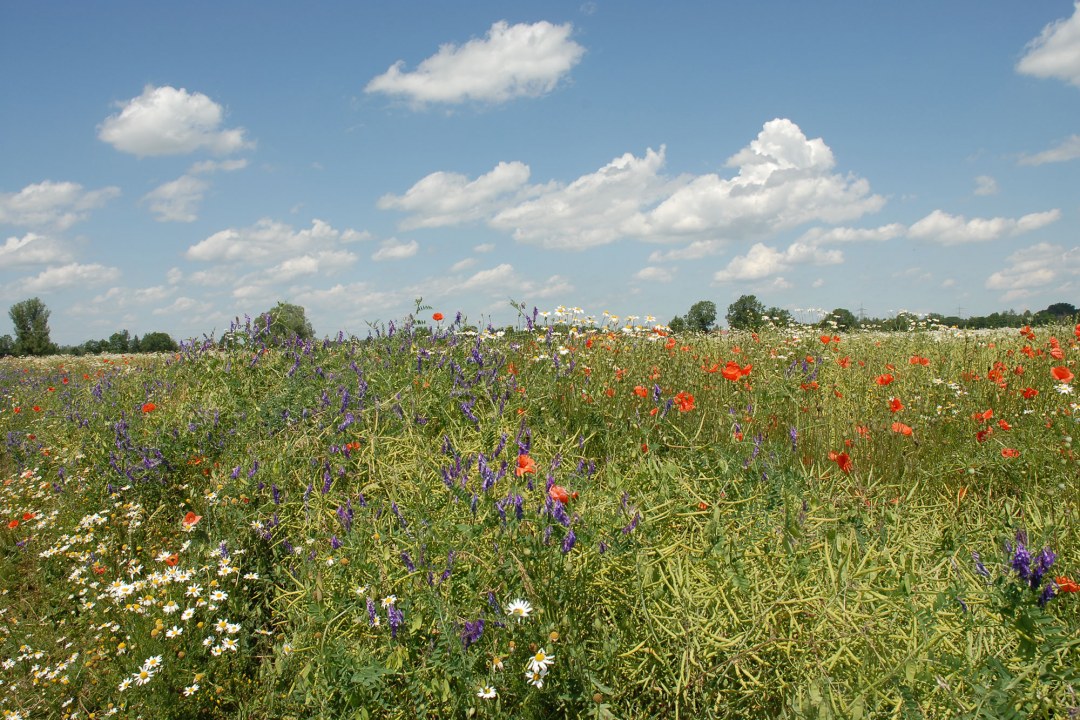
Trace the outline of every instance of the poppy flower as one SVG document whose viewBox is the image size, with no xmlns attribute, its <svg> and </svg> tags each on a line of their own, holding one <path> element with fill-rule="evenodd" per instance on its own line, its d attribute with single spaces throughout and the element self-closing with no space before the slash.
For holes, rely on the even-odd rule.
<svg viewBox="0 0 1080 720">
<path fill-rule="evenodd" d="M 8 523 L 7 527 L 10 529 L 14 529 L 17 528 L 19 524 L 19 520 L 12 520 Z"/>
<path fill-rule="evenodd" d="M 837 359 L 837 362 L 840 367 L 846 369 L 850 367 L 850 356 L 846 356 Z"/>
<path fill-rule="evenodd" d="M 1060 360 L 1064 359 L 1064 353 L 1060 347 L 1054 347 L 1050 350 L 1049 355 L 1056 360 Z"/>
<path fill-rule="evenodd" d="M 686 412 L 694 409 L 695 405 L 695 400 L 694 395 L 681 391 L 675 396 L 674 401 L 680 412 Z"/>
<path fill-rule="evenodd" d="M 1056 380 L 1067 383 L 1073 381 L 1074 375 L 1066 366 L 1058 366 L 1051 369 L 1051 373 Z"/>
<path fill-rule="evenodd" d="M 191 529 L 203 518 L 190 510 L 185 515 L 182 522 L 183 522 L 184 529 Z"/>
<path fill-rule="evenodd" d="M 170 555 L 166 558 L 164 562 L 170 567 L 174 567 L 178 564 L 179 560 L 178 555 L 174 553 Z"/>
<path fill-rule="evenodd" d="M 875 381 L 879 386 L 884 386 L 888 385 L 894 381 L 894 375 L 886 373 L 878 376 Z"/>
<path fill-rule="evenodd" d="M 892 413 L 898 412 L 904 408 L 904 406 L 898 398 L 894 397 L 889 399 L 889 408 Z"/>
<path fill-rule="evenodd" d="M 1022 394 L 1025 399 L 1031 399 L 1035 397 L 1039 394 L 1039 391 L 1033 388 L 1029 387 L 1024 390 Z"/>
<path fill-rule="evenodd" d="M 36 412 L 41 412 L 41 410 L 40 406 L 36 405 L 33 406 L 33 411 Z"/>
<path fill-rule="evenodd" d="M 638 385 L 633 390 L 634 394 L 639 397 L 643 398 L 647 397 L 648 391 L 645 387 Z"/>
<path fill-rule="evenodd" d="M 432 314 L 432 319 L 437 322 L 441 321 L 444 319 L 444 315 L 440 312 L 436 312 Z"/>
<path fill-rule="evenodd" d="M 901 434 L 905 436 L 911 436 L 913 433 L 913 429 L 909 426 L 903 423 L 898 422 L 894 422 L 891 427 L 892 431 Z"/>
<path fill-rule="evenodd" d="M 141 409 L 143 413 L 148 413 L 152 412 L 156 409 L 156 405 L 151 402 L 143 404 Z"/>
<path fill-rule="evenodd" d="M 31 512 L 25 512 L 22 517 L 23 521 L 28 521 L 34 519 L 36 516 L 36 514 Z"/>
<path fill-rule="evenodd" d="M 517 459 L 516 476 L 520 477 L 527 473 L 536 473 L 535 463 L 532 458 L 525 454 L 520 454 Z"/>
<path fill-rule="evenodd" d="M 1001 449 L 1001 454 L 1003 458 L 1016 458 L 1020 456 L 1020 451 L 1014 448 L 1010 448 L 1006 447 Z"/>
<path fill-rule="evenodd" d="M 827 335 L 823 335 L 819 338 L 822 343 L 827 345 L 828 344 L 832 341 L 832 337 Z"/>
<path fill-rule="evenodd" d="M 988 420 L 993 417 L 993 409 L 988 409 L 981 413 L 974 413 L 972 417 L 977 421 L 983 421 Z"/>
<path fill-rule="evenodd" d="M 548 491 L 549 497 L 553 500 L 565 504 L 569 502 L 570 497 L 566 489 L 558 485 L 552 485 Z"/>
<path fill-rule="evenodd" d="M 1012 429 L 1012 426 L 1006 421 L 1003 419 L 998 421 L 997 426 L 998 424 L 999 428 L 1005 431 L 1008 431 Z"/>
<path fill-rule="evenodd" d="M 1066 576 L 1054 577 L 1054 581 L 1058 588 L 1061 593 L 1073 593 L 1080 592 L 1080 586 L 1075 582 Z M 1080 324 L 1076 327 L 1080 328 Z"/>
<path fill-rule="evenodd" d="M 846 474 L 850 474 L 853 464 L 848 454 L 846 452 L 842 453 L 836 454 L 834 460 L 841 471 Z"/>
</svg>

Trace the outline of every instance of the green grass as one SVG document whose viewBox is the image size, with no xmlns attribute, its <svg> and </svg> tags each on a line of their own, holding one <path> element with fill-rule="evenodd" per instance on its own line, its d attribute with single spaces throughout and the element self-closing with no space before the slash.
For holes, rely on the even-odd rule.
<svg viewBox="0 0 1080 720">
<path fill-rule="evenodd" d="M 1065 717 L 1080 706 L 1080 593 L 1039 598 L 1054 577 L 1080 577 L 1080 476 L 1071 441 L 1079 410 L 1049 369 L 1075 365 L 1073 328 L 971 335 L 930 332 L 854 334 L 824 344 L 815 331 L 669 338 L 648 330 L 578 328 L 565 325 L 493 336 L 415 323 L 362 340 L 264 347 L 256 333 L 240 334 L 232 350 L 190 347 L 172 357 L 7 359 L 0 366 L 0 429 L 4 444 L 0 498 L 0 710 L 32 718 L 733 717 Z M 1012 566 L 1018 533 L 1032 556 L 1049 547 L 1057 557 L 1041 578 L 1025 582 Z M 537 688 L 525 674 L 529 660 L 539 649 L 553 657 Z M 521 598 L 533 608 L 525 618 L 509 617 L 506 607 Z M 733 359 L 748 375 L 728 381 L 721 371 Z M 567 490 L 566 506 L 550 499 L 550 483 Z M 518 475 L 519 454 L 533 459 L 535 472 Z M 1049 357 L 1051 333 L 1061 340 L 1063 359 Z M 980 554 L 990 577 L 980 576 L 972 552 Z M 185 528 L 188 511 L 202 518 Z"/>
</svg>

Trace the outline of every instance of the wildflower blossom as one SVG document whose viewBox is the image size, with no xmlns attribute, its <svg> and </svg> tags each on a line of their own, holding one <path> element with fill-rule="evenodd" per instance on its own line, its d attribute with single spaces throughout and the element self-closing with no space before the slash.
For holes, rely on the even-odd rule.
<svg viewBox="0 0 1080 720">
<path fill-rule="evenodd" d="M 532 613 L 532 606 L 527 600 L 521 599 L 514 599 L 506 608 L 507 615 L 515 617 L 519 620 L 526 618 Z"/>
<path fill-rule="evenodd" d="M 496 697 L 496 690 L 492 686 L 484 685 L 486 686 L 481 686 L 477 694 L 478 697 L 484 699 L 491 699 Z"/>
</svg>

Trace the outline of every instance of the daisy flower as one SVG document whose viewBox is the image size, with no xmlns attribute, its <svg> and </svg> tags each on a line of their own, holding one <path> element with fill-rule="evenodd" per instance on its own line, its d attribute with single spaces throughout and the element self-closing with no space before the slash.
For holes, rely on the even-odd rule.
<svg viewBox="0 0 1080 720">
<path fill-rule="evenodd" d="M 519 621 L 529 616 L 533 609 L 529 602 L 523 599 L 514 599 L 506 608 L 506 613 L 512 617 L 516 617 Z"/>
<path fill-rule="evenodd" d="M 195 694 L 199 689 L 198 683 L 193 683 L 192 685 L 184 688 L 183 692 L 184 696 L 189 697 Z"/>
<path fill-rule="evenodd" d="M 496 690 L 491 686 L 484 685 L 486 686 L 481 686 L 476 695 L 480 698 L 487 699 L 491 699 L 496 697 Z"/>
<path fill-rule="evenodd" d="M 535 672 L 546 673 L 549 667 L 553 662 L 554 654 L 547 654 L 544 648 L 540 648 L 528 661 L 528 668 Z"/>
</svg>

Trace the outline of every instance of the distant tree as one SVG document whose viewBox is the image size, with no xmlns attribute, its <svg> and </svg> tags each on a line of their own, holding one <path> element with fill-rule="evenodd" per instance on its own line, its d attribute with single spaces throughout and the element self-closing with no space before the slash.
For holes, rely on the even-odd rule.
<svg viewBox="0 0 1080 720">
<path fill-rule="evenodd" d="M 163 332 L 151 332 L 146 334 L 140 339 L 140 352 L 175 352 L 180 348 L 171 336 Z"/>
<path fill-rule="evenodd" d="M 0 337 L 0 357 L 13 355 L 15 346 L 14 341 L 11 336 L 6 334 Z"/>
<path fill-rule="evenodd" d="M 1079 312 L 1075 306 L 1069 303 L 1061 302 L 1049 305 L 1043 312 L 1059 318 L 1075 316 Z"/>
<path fill-rule="evenodd" d="M 714 327 L 716 318 L 716 305 L 711 301 L 703 300 L 692 305 L 685 317 L 686 329 L 696 332 L 708 332 Z"/>
<path fill-rule="evenodd" d="M 108 352 L 116 354 L 121 354 L 129 352 L 130 338 L 131 337 L 127 329 L 113 333 L 107 341 L 108 347 Z"/>
<path fill-rule="evenodd" d="M 260 315 L 260 322 L 269 326 L 269 334 L 272 339 L 279 340 L 290 340 L 298 336 L 302 339 L 309 340 L 314 337 L 314 331 L 311 323 L 307 320 L 304 307 L 279 301 L 274 308 Z M 269 315 L 269 322 L 266 321 Z"/>
<path fill-rule="evenodd" d="M 772 306 L 765 311 L 765 315 L 769 317 L 774 325 L 781 327 L 789 325 L 794 320 L 791 314 L 788 310 Z"/>
<path fill-rule="evenodd" d="M 687 324 L 685 320 L 682 316 L 675 316 L 668 324 L 668 326 L 672 332 L 684 332 L 687 328 Z"/>
<path fill-rule="evenodd" d="M 141 348 L 141 341 L 139 336 L 135 335 L 129 344 L 128 349 L 130 353 L 136 353 L 143 352 Z"/>
<path fill-rule="evenodd" d="M 14 344 L 14 352 L 18 355 L 46 355 L 55 351 L 55 347 L 50 338 L 50 329 L 48 323 L 50 312 L 41 300 L 37 297 L 14 304 L 9 311 L 9 315 L 14 325 L 16 336 Z"/>
<path fill-rule="evenodd" d="M 858 326 L 858 321 L 852 312 L 845 308 L 836 308 L 822 319 L 820 326 L 823 328 L 830 328 L 835 327 L 836 330 L 842 331 L 846 331 L 854 329 Z M 835 326 L 831 325 L 830 321 L 835 323 Z"/>
<path fill-rule="evenodd" d="M 764 323 L 765 307 L 754 295 L 743 295 L 729 306 L 726 316 L 729 327 L 734 330 L 760 330 Z"/>
</svg>

